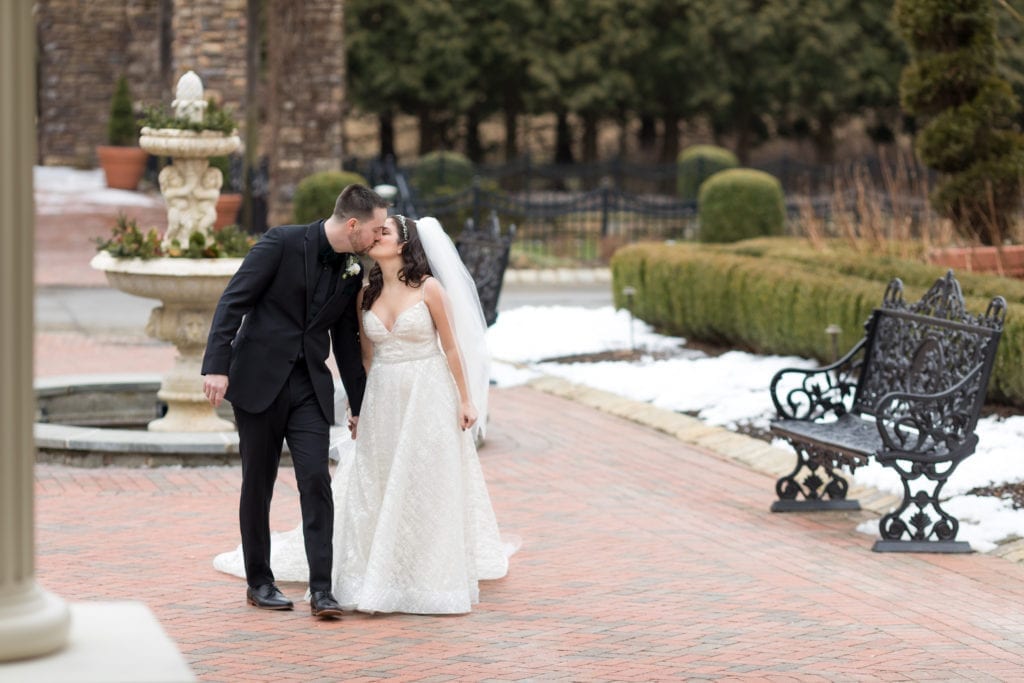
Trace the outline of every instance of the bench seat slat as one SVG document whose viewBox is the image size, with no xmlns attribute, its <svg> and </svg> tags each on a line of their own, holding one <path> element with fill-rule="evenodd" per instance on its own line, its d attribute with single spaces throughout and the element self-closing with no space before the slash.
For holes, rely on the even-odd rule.
<svg viewBox="0 0 1024 683">
<path fill-rule="evenodd" d="M 791 419 L 776 420 L 771 423 L 771 432 L 778 436 L 791 439 L 799 442 L 812 444 L 823 449 L 856 456 L 858 460 L 864 461 L 879 450 L 884 445 L 875 423 L 849 413 L 842 416 L 835 421 L 826 423 Z"/>
</svg>

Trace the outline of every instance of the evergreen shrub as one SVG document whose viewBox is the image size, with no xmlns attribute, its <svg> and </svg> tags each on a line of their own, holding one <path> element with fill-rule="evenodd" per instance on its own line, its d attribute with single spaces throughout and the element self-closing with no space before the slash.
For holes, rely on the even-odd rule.
<svg viewBox="0 0 1024 683">
<path fill-rule="evenodd" d="M 721 171 L 710 178 L 701 186 L 698 203 L 699 231 L 698 237 L 701 242 L 728 243 L 759 236 L 781 235 L 785 227 L 785 207 L 783 190 L 778 180 L 769 174 L 756 170 L 743 168 Z"/>
<path fill-rule="evenodd" d="M 353 183 L 366 184 L 366 180 L 360 174 L 340 171 L 324 171 L 312 174 L 302 179 L 297 186 L 292 200 L 294 221 L 299 224 L 307 224 L 322 218 L 327 218 L 333 213 L 338 196 L 345 187 Z"/>
<path fill-rule="evenodd" d="M 435 151 L 424 155 L 418 160 L 411 176 L 411 182 L 416 193 L 422 197 L 429 197 L 457 193 L 469 188 L 472 184 L 475 171 L 473 164 L 467 157 L 457 152 L 445 151 Z"/>
<path fill-rule="evenodd" d="M 677 194 L 681 199 L 693 201 L 697 200 L 700 187 L 704 181 L 720 171 L 739 167 L 738 159 L 730 150 L 712 145 L 694 145 L 682 150 L 677 159 Z"/>
<path fill-rule="evenodd" d="M 952 220 L 961 236 L 987 244 L 1001 244 L 1010 236 L 1012 217 L 1020 203 L 1020 180 L 1024 173 L 1024 137 L 1015 127 L 1020 106 L 1009 83 L 998 74 L 994 5 L 990 0 L 897 0 L 893 16 L 910 50 L 911 61 L 903 71 L 900 84 L 901 108 L 914 117 L 921 127 L 915 143 L 923 163 L 943 174 L 930 198 L 934 208 Z"/>
<path fill-rule="evenodd" d="M 117 146 L 128 147 L 137 146 L 138 140 L 139 128 L 133 108 L 132 97 L 127 79 L 122 75 L 117 82 L 114 94 L 111 101 L 111 110 L 108 125 L 108 141 L 111 146 Z"/>
</svg>

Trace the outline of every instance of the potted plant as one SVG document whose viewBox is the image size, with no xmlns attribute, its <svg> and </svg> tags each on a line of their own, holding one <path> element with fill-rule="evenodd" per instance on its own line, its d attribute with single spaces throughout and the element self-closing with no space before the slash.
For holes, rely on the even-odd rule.
<svg viewBox="0 0 1024 683">
<path fill-rule="evenodd" d="M 223 184 L 215 206 L 216 214 L 216 220 L 214 224 L 214 229 L 219 229 L 236 224 L 243 198 L 238 177 L 232 173 L 233 164 L 231 157 L 226 156 L 210 157 L 210 166 L 217 168 L 221 171 L 223 178 Z"/>
<path fill-rule="evenodd" d="M 105 175 L 107 187 L 118 189 L 135 190 L 145 170 L 148 153 L 138 146 L 138 128 L 127 79 L 122 75 L 118 80 L 111 103 L 111 114 L 108 126 L 108 145 L 97 146 L 97 156 Z"/>
<path fill-rule="evenodd" d="M 212 234 L 211 240 L 206 240 L 205 236 L 196 230 L 189 236 L 188 245 L 175 240 L 166 250 L 162 243 L 162 237 L 155 226 L 146 230 L 139 227 L 136 220 L 120 213 L 108 237 L 100 237 L 93 240 L 97 247 L 97 251 L 106 252 L 115 258 L 148 260 L 165 257 L 198 259 L 203 258 L 243 258 L 255 243 L 256 238 L 243 232 L 236 226 L 229 226 Z"/>
</svg>

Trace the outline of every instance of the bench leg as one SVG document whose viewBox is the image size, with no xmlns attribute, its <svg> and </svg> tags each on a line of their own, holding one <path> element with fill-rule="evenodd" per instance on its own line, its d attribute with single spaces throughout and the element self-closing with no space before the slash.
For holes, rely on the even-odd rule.
<svg viewBox="0 0 1024 683">
<path fill-rule="evenodd" d="M 833 454 L 820 451 L 808 444 L 790 442 L 796 451 L 797 465 L 791 473 L 777 480 L 775 488 L 779 499 L 771 505 L 771 512 L 785 512 L 831 510 L 860 510 L 859 501 L 846 499 L 849 484 L 845 478 L 838 473 Z"/>
<path fill-rule="evenodd" d="M 879 525 L 881 539 L 874 544 L 873 551 L 881 552 L 971 553 L 972 549 L 966 541 L 956 541 L 959 525 L 959 521 L 940 506 L 940 492 L 960 460 L 935 463 L 907 463 L 906 467 L 897 460 L 885 461 L 880 460 L 883 465 L 894 468 L 900 473 L 903 490 L 903 499 L 900 507 L 884 516 Z"/>
</svg>

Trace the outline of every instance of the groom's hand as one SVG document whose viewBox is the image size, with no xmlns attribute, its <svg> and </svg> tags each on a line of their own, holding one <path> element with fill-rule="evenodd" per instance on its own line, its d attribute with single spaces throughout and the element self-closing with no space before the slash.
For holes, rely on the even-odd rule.
<svg viewBox="0 0 1024 683">
<path fill-rule="evenodd" d="M 348 420 L 348 427 L 350 431 L 351 436 L 352 440 L 357 438 L 357 428 L 359 417 L 357 416 L 350 416 Z"/>
<path fill-rule="evenodd" d="M 224 398 L 228 384 L 228 375 L 223 375 L 212 374 L 204 376 L 203 391 L 210 403 L 215 408 L 220 406 Z"/>
</svg>

